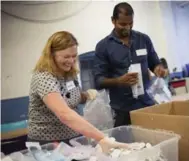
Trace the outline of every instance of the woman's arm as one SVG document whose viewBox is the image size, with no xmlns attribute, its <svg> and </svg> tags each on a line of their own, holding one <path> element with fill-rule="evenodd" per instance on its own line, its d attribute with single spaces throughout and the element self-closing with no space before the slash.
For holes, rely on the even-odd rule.
<svg viewBox="0 0 189 161">
<path fill-rule="evenodd" d="M 61 95 L 57 92 L 52 92 L 43 97 L 43 100 L 47 107 L 53 111 L 58 118 L 65 124 L 69 127 L 73 129 L 75 131 L 87 137 L 89 137 L 94 139 L 97 141 L 99 141 L 103 139 L 104 138 L 104 134 L 101 132 L 88 122 L 79 115 L 76 112 L 69 108 L 67 104 Z"/>
</svg>

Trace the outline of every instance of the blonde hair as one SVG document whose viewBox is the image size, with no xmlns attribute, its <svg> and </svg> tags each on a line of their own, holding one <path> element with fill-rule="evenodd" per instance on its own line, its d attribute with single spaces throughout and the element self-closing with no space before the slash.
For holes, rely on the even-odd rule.
<svg viewBox="0 0 189 161">
<path fill-rule="evenodd" d="M 76 39 L 71 33 L 64 31 L 60 31 L 55 33 L 48 39 L 48 40 L 43 50 L 42 54 L 37 63 L 34 69 L 34 72 L 38 71 L 41 72 L 48 72 L 57 77 L 75 77 L 78 73 L 79 71 L 77 67 L 77 60 L 74 66 L 69 72 L 64 72 L 59 69 L 56 64 L 54 58 L 54 53 L 58 51 L 66 49 L 73 46 L 78 45 L 78 43 Z"/>
</svg>

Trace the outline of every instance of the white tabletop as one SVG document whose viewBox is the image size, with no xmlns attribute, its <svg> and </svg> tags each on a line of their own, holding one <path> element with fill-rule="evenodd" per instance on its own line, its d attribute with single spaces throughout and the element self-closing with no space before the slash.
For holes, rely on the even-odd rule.
<svg viewBox="0 0 189 161">
<path fill-rule="evenodd" d="M 185 93 L 187 94 L 183 94 L 175 96 L 172 97 L 172 101 L 180 101 L 189 100 L 189 93 Z"/>
</svg>

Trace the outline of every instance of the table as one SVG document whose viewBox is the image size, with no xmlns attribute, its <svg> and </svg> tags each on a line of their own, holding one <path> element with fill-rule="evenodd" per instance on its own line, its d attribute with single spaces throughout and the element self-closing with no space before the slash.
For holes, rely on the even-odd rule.
<svg viewBox="0 0 189 161">
<path fill-rule="evenodd" d="M 182 101 L 189 100 L 189 93 L 185 94 L 183 94 L 175 96 L 172 97 L 172 101 Z"/>
<path fill-rule="evenodd" d="M 169 82 L 172 87 L 174 88 L 185 87 L 186 93 L 188 93 L 187 83 L 186 79 L 176 79 L 178 80 L 173 80 Z"/>
</svg>

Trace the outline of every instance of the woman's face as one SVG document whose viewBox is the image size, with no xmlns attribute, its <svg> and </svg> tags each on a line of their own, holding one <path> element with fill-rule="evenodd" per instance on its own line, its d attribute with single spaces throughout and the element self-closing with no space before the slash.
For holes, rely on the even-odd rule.
<svg viewBox="0 0 189 161">
<path fill-rule="evenodd" d="M 62 50 L 55 52 L 55 62 L 59 69 L 60 69 L 65 72 L 69 72 L 74 66 L 77 58 L 77 46 L 73 46 L 71 47 L 70 47 L 64 50 Z"/>
</svg>

